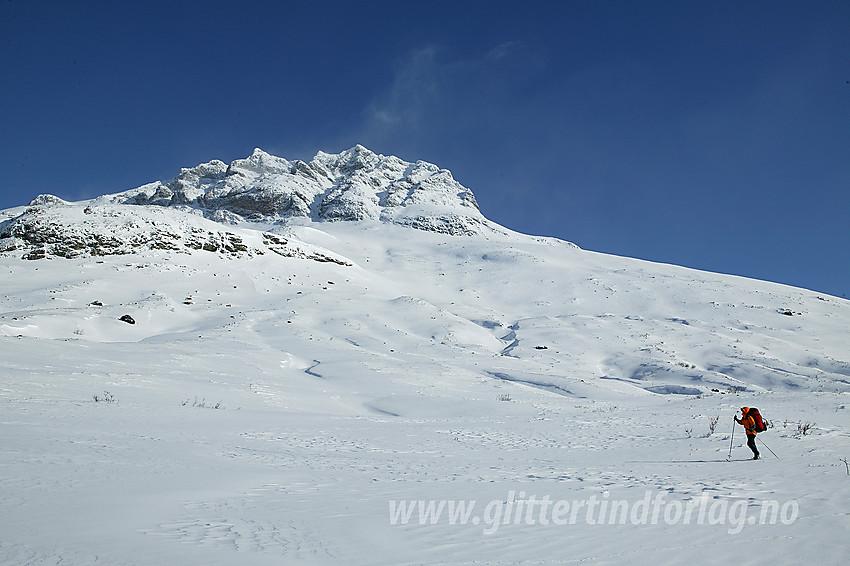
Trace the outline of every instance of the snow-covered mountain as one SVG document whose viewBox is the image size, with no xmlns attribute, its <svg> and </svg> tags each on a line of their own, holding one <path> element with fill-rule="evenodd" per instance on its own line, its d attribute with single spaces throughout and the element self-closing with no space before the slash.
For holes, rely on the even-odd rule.
<svg viewBox="0 0 850 566">
<path fill-rule="evenodd" d="M 453 235 L 469 235 L 504 231 L 483 217 L 471 191 L 454 180 L 450 172 L 427 162 L 408 163 L 396 157 L 384 157 L 359 146 L 335 155 L 320 152 L 309 164 L 302 161 L 291 162 L 256 149 L 250 157 L 233 161 L 229 166 L 217 160 L 182 170 L 178 176 L 166 182 L 157 181 L 132 190 L 87 201 L 83 207 L 46 194 L 35 198 L 24 213 L 0 226 L 0 251 L 26 250 L 29 260 L 51 255 L 69 258 L 75 257 L 135 253 L 139 248 L 171 250 L 198 249 L 248 255 L 263 254 L 267 247 L 279 252 L 278 242 L 265 232 L 266 245 L 244 246 L 240 237 L 217 224 L 235 225 L 247 221 L 263 225 L 285 224 L 287 220 L 306 219 L 314 221 L 379 221 Z M 198 214 L 217 223 L 204 223 L 188 216 Z M 169 208 L 183 214 L 165 213 L 157 208 Z M 140 205 L 142 209 L 125 205 Z"/>
<path fill-rule="evenodd" d="M 554 369 L 541 370 L 546 386 L 576 389 L 555 383 L 575 375 L 581 379 L 619 381 L 646 391 L 697 394 L 716 389 L 766 390 L 789 387 L 811 390 L 847 390 L 850 366 L 845 358 L 847 301 L 789 287 L 585 252 L 564 241 L 519 235 L 483 218 L 472 192 L 453 179 L 451 173 L 426 162 L 411 163 L 357 146 L 336 155 L 320 153 L 309 163 L 278 158 L 260 150 L 229 165 L 217 160 L 184 170 L 172 180 L 72 204 L 50 195 L 39 196 L 25 208 L 4 212 L 7 219 L 0 224 L 0 251 L 9 259 L 79 259 L 133 254 L 157 262 L 173 254 L 212 254 L 235 261 L 228 269 L 249 272 L 257 267 L 250 260 L 268 254 L 344 265 L 349 289 L 363 299 L 361 310 L 350 311 L 351 321 L 369 317 L 367 284 L 352 275 L 359 274 L 389 286 L 389 298 L 409 301 L 409 320 L 440 320 L 423 338 L 432 343 L 444 333 L 435 327 L 464 326 L 470 341 L 453 345 L 481 349 L 505 359 L 546 358 Z M 617 336 L 619 347 L 594 345 L 602 337 Z M 513 375 L 498 364 L 484 370 L 491 375 Z M 376 268 L 375 245 L 384 248 Z"/>
<path fill-rule="evenodd" d="M 840 504 L 850 493 L 839 458 L 850 456 L 850 430 L 845 407 L 850 388 L 850 302 L 799 288 L 584 251 L 565 241 L 517 234 L 484 218 L 471 191 L 435 165 L 382 156 L 358 146 L 336 155 L 320 153 L 309 163 L 282 159 L 257 150 L 245 160 L 199 164 L 172 179 L 78 203 L 43 195 L 26 206 L 0 212 L 0 358 L 2 417 L 0 425 L 0 563 L 269 563 L 557 563 L 565 556 L 611 563 L 639 558 L 671 563 L 723 546 L 723 560 L 751 556 L 752 538 L 729 535 L 729 523 L 686 524 L 681 520 L 605 525 L 528 522 L 528 513 L 497 522 L 487 513 L 471 515 L 468 522 L 392 523 L 387 501 L 474 499 L 505 511 L 533 496 L 576 501 L 607 494 L 636 504 L 651 488 L 683 505 L 708 491 L 715 502 L 798 500 L 800 522 L 754 526 L 768 556 L 834 558 L 824 541 L 839 540 L 849 524 Z M 727 451 L 746 456 L 741 429 L 730 439 L 730 415 L 740 406 L 759 406 L 774 426 L 766 435 L 783 460 L 763 462 L 757 477 L 726 461 Z"/>
<path fill-rule="evenodd" d="M 158 182 L 100 200 L 125 204 L 152 204 L 175 207 L 191 206 L 213 220 L 231 222 L 244 219 L 267 222 L 303 217 L 316 221 L 355 220 L 379 220 L 452 234 L 478 233 L 488 223 L 480 213 L 472 192 L 455 181 L 449 171 L 423 161 L 410 163 L 393 156 L 378 155 L 358 145 L 339 154 L 318 153 L 309 164 L 299 160 L 291 162 L 256 149 L 250 157 L 233 161 L 229 166 L 216 160 L 185 170 L 167 183 Z"/>
</svg>

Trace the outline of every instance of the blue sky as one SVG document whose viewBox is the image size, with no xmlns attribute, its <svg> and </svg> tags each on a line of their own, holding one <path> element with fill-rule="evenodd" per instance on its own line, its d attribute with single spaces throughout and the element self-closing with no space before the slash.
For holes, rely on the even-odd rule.
<svg viewBox="0 0 850 566">
<path fill-rule="evenodd" d="M 791 284 L 839 296 L 850 294 L 850 2 L 601 1 L 255 2 L 103 2 L 3 0 L 0 9 L 0 209 L 24 204 L 42 192 L 74 201 L 173 177 L 181 168 L 217 158 L 227 162 L 250 154 L 254 147 L 291 159 L 309 159 L 316 151 L 337 152 L 360 143 L 377 152 L 436 163 L 473 191 L 485 216 L 519 232 L 560 237 L 587 249 Z"/>
</svg>

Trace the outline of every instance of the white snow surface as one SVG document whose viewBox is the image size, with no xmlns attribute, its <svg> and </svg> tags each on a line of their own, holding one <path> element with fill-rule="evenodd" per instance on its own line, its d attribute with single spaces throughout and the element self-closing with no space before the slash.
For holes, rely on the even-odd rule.
<svg viewBox="0 0 850 566">
<path fill-rule="evenodd" d="M 257 152 L 228 166 L 216 161 L 181 172 L 182 182 L 159 183 L 87 202 L 67 203 L 48 196 L 0 216 L 0 564 L 258 564 L 695 564 L 838 563 L 846 558 L 850 493 L 850 301 L 771 283 L 588 252 L 560 240 L 518 234 L 485 220 L 470 193 L 436 166 L 376 155 L 359 146 L 339 155 L 320 154 L 308 165 Z M 762 460 L 754 462 L 732 417 L 741 406 L 756 406 L 773 426 L 760 436 Z M 290 204 L 252 216 L 256 201 L 235 210 L 236 178 Z M 646 501 L 658 502 L 655 516 L 640 517 Z M 461 503 L 470 511 L 464 520 L 448 516 Z M 779 520 L 763 521 L 773 503 L 781 510 Z M 567 503 L 575 510 L 571 520 L 556 520 Z M 431 501 L 441 516 L 419 516 Z M 631 514 L 614 515 L 619 501 Z"/>
</svg>

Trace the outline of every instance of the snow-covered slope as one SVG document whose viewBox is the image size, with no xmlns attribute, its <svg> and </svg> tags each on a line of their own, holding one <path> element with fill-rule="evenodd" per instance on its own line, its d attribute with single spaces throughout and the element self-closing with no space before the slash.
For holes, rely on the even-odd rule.
<svg viewBox="0 0 850 566">
<path fill-rule="evenodd" d="M 707 549 L 720 560 L 757 564 L 765 556 L 833 561 L 842 553 L 833 546 L 850 525 L 841 504 L 850 493 L 841 458 L 850 456 L 850 428 L 845 407 L 850 391 L 850 302 L 801 289 L 583 251 L 565 241 L 518 235 L 483 218 L 471 193 L 435 166 L 376 155 L 359 146 L 338 155 L 319 154 L 311 163 L 292 162 L 260 152 L 228 165 L 215 161 L 184 171 L 174 180 L 75 204 L 44 196 L 25 207 L 0 212 L 0 439 L 0 562 L 7 563 L 213 564 L 348 563 L 375 564 L 557 563 L 590 559 L 603 563 L 700 561 Z M 538 506 L 532 513 L 515 511 L 520 502 L 622 500 L 635 509 L 649 491 L 683 506 L 704 496 L 726 509 L 747 501 L 755 520 L 688 523 L 667 505 L 657 521 L 589 522 L 583 512 L 565 526 Z M 741 405 L 759 406 L 774 426 L 764 436 L 782 458 L 748 464 L 725 461 L 748 455 L 740 427 L 731 439 L 731 414 Z M 477 510 L 463 523 L 398 516 L 400 501 L 478 501 Z M 763 524 L 757 511 L 767 499 L 799 505 L 795 521 Z"/>
</svg>

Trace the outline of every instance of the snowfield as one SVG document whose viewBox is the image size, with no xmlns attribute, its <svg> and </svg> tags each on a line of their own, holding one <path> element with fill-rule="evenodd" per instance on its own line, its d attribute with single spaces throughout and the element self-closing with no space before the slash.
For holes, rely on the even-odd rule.
<svg viewBox="0 0 850 566">
<path fill-rule="evenodd" d="M 516 234 L 478 217 L 471 191 L 454 204 L 446 188 L 457 182 L 436 168 L 368 154 L 369 163 L 387 163 L 412 185 L 431 175 L 443 176 L 436 200 L 426 195 L 390 211 L 376 209 L 351 222 L 311 213 L 250 219 L 184 202 L 177 207 L 119 202 L 124 196 L 70 204 L 48 199 L 0 214 L 0 564 L 567 564 L 588 561 L 599 564 L 840 563 L 846 558 L 850 493 L 850 301 L 792 287 L 583 251 L 568 242 Z M 759 436 L 762 460 L 754 462 L 733 416 L 741 406 L 757 406 L 773 427 Z M 314 197 L 346 217 L 339 177 L 328 175 Z M 236 193 L 222 163 L 203 180 L 225 199 Z M 307 167 L 255 153 L 281 175 Z M 283 180 L 240 161 L 243 170 L 277 187 Z M 371 201 L 359 180 L 343 186 L 354 187 L 358 207 Z M 326 170 L 342 167 L 339 156 L 319 155 Z M 463 231 L 446 231 L 460 206 Z M 150 196 L 176 183 L 145 186 Z M 378 189 L 404 184 L 388 179 Z"/>
</svg>

